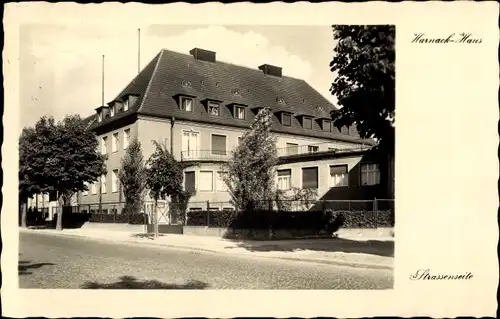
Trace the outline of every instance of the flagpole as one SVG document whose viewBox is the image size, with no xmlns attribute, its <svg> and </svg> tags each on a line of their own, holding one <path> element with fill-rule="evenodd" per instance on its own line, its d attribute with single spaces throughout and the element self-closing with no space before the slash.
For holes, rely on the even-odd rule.
<svg viewBox="0 0 500 319">
<path fill-rule="evenodd" d="M 138 75 L 140 72 L 140 28 L 138 28 Z"/>
<path fill-rule="evenodd" d="M 101 106 L 104 106 L 104 63 L 105 55 L 102 55 L 102 79 L 101 96 Z"/>
</svg>

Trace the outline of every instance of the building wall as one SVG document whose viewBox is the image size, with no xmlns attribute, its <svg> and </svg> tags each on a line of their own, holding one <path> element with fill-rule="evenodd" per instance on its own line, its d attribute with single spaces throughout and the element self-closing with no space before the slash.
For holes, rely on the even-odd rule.
<svg viewBox="0 0 500 319">
<path fill-rule="evenodd" d="M 211 151 L 211 134 L 218 134 L 227 136 L 226 149 L 229 153 L 238 143 L 238 138 L 244 135 L 246 129 L 210 124 L 182 121 L 175 121 L 173 128 L 173 136 L 171 141 L 171 133 L 172 127 L 170 119 L 160 119 L 152 117 L 140 116 L 134 123 L 98 136 L 100 150 L 103 136 L 108 136 L 108 158 L 106 162 L 107 170 L 107 188 L 106 193 L 102 193 L 101 203 L 114 203 L 124 199 L 118 192 L 112 192 L 112 170 L 121 168 L 121 159 L 125 153 L 123 146 L 123 131 L 128 128 L 131 130 L 131 139 L 137 137 L 141 143 L 144 159 L 147 160 L 154 150 L 153 140 L 165 143 L 169 150 L 173 142 L 173 155 L 177 160 L 181 160 L 183 131 L 199 132 L 199 150 Z M 374 192 L 367 191 L 368 187 L 359 187 L 359 179 L 360 173 L 358 165 L 361 160 L 361 156 L 347 157 L 309 162 L 305 161 L 280 165 L 277 169 L 292 169 L 292 187 L 302 188 L 302 168 L 318 166 L 318 197 L 330 199 L 354 199 L 369 198 Z M 195 171 L 196 188 L 199 189 L 200 171 L 213 171 L 213 184 L 212 191 L 197 191 L 190 201 L 192 207 L 199 207 L 198 203 L 210 202 L 217 206 L 216 202 L 222 202 L 226 203 L 230 201 L 230 196 L 228 192 L 219 190 L 217 186 L 218 181 L 216 172 L 220 170 L 221 163 L 204 162 L 188 168 L 184 171 Z M 340 148 L 347 148 L 359 145 L 345 142 L 337 142 L 326 139 L 291 135 L 280 133 L 276 133 L 278 149 L 285 148 L 287 143 L 294 143 L 303 146 L 319 144 L 319 151 L 327 151 L 329 147 Z M 347 164 L 350 174 L 348 187 L 330 189 L 328 184 L 329 176 L 329 166 Z M 87 196 L 80 193 L 77 200 L 78 204 L 99 204 L 99 197 L 100 181 L 97 181 L 97 194 L 92 194 L 90 186 Z M 119 134 L 119 143 L 117 152 L 112 152 L 112 136 L 115 132 Z M 223 208 L 224 204 L 219 204 L 219 208 Z"/>
<path fill-rule="evenodd" d="M 171 123 L 170 119 L 161 119 L 152 117 L 140 116 L 137 121 L 137 132 L 139 141 L 140 141 L 143 153 L 144 158 L 146 161 L 155 150 L 155 146 L 153 144 L 153 140 L 161 143 L 165 143 L 170 151 L 170 141 Z"/>
<path fill-rule="evenodd" d="M 318 188 L 317 190 L 318 198 L 323 198 L 326 193 L 330 190 L 329 182 L 330 172 L 330 165 L 348 165 L 349 179 L 349 187 L 337 187 L 335 187 L 345 189 L 341 191 L 347 191 L 350 186 L 352 188 L 360 183 L 355 180 L 360 176 L 356 169 L 361 161 L 363 156 L 358 156 L 354 157 L 348 157 L 329 159 L 308 162 L 304 161 L 293 163 L 289 163 L 277 166 L 277 170 L 287 169 L 291 169 L 291 188 L 302 188 L 302 168 L 314 167 L 318 167 Z M 345 198 L 328 198 L 331 199 L 347 199 Z"/>
<path fill-rule="evenodd" d="M 181 159 L 183 131 L 188 131 L 197 132 L 199 135 L 200 144 L 199 149 L 203 151 L 210 151 L 211 147 L 211 134 L 227 135 L 226 146 L 227 151 L 230 152 L 238 143 L 238 137 L 242 137 L 248 130 L 244 129 L 220 125 L 181 121 L 176 121 L 174 127 L 174 135 L 173 139 L 174 145 L 174 157 L 179 160 Z M 309 137 L 279 133 L 275 133 L 276 139 L 276 145 L 278 149 L 285 148 L 287 147 L 287 143 L 297 144 L 299 147 L 308 145 L 319 144 L 319 151 L 328 151 L 328 148 L 349 148 L 360 145 L 352 143 L 333 141 L 329 139 Z M 141 129 L 141 135 L 143 132 Z"/>
<path fill-rule="evenodd" d="M 106 179 L 106 192 L 101 194 L 101 203 L 107 203 L 118 202 L 123 199 L 120 195 L 119 189 L 115 192 L 112 191 L 112 174 L 113 170 L 119 170 L 121 167 L 121 160 L 126 151 L 123 144 L 124 138 L 124 132 L 126 129 L 130 129 L 130 141 L 138 136 L 139 123 L 135 121 L 135 123 L 101 134 L 97 136 L 98 142 L 99 152 L 101 151 L 102 139 L 105 135 L 108 139 L 107 146 L 107 160 L 105 161 L 107 170 Z M 89 184 L 89 188 L 87 196 L 82 192 L 79 193 L 78 198 L 78 204 L 94 204 L 99 203 L 100 186 L 101 184 L 100 177 L 96 183 L 97 194 L 92 194 L 92 190 Z M 112 135 L 118 132 L 118 146 L 116 152 L 112 152 Z"/>
</svg>

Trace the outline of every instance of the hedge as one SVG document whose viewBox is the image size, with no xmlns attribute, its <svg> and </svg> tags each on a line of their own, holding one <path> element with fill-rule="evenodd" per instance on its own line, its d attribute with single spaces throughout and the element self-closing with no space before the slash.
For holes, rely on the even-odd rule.
<svg viewBox="0 0 500 319">
<path fill-rule="evenodd" d="M 144 224 L 149 222 L 147 214 L 133 214 L 132 215 L 128 214 L 89 214 L 89 222 L 112 223 L 119 223 L 140 224 Z"/>
<path fill-rule="evenodd" d="M 323 211 L 319 210 L 313 211 L 280 211 L 258 210 L 247 212 L 223 211 L 210 211 L 203 210 L 199 211 L 187 211 L 188 218 L 187 223 L 188 226 L 229 227 L 237 229 L 296 229 L 321 230 L 328 229 L 349 228 L 363 228 L 394 227 L 394 212 L 391 210 L 384 210 L 377 213 L 370 210 L 348 211 Z"/>
<path fill-rule="evenodd" d="M 81 213 L 66 213 L 62 215 L 62 221 L 63 227 L 80 226 L 87 222 L 114 223 L 144 224 L 149 222 L 147 214 L 135 214 L 131 215 L 127 214 L 103 214 Z M 52 223 L 56 223 L 57 219 L 57 213 L 55 213 L 53 219 Z"/>
</svg>

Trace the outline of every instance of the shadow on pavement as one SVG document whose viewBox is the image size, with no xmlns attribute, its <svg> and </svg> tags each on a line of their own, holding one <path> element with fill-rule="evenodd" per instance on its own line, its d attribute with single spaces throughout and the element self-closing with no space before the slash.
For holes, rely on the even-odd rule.
<svg viewBox="0 0 500 319">
<path fill-rule="evenodd" d="M 144 234 L 146 233 L 140 233 L 138 234 L 133 234 L 132 237 L 135 238 L 144 238 L 153 240 L 154 238 L 154 234 L 150 233 Z M 163 234 L 159 234 L 159 237 L 165 236 Z"/>
<path fill-rule="evenodd" d="M 43 266 L 56 265 L 53 263 L 31 263 L 30 261 L 26 261 L 20 260 L 18 263 L 18 275 L 29 275 L 33 273 L 28 270 L 35 269 L 37 269 L 43 267 Z"/>
<path fill-rule="evenodd" d="M 369 254 L 387 257 L 394 257 L 394 241 L 373 240 L 361 241 L 336 238 L 330 239 L 322 239 L 302 241 L 298 240 L 289 240 L 278 243 L 272 243 L 266 244 L 261 241 L 240 241 L 237 246 L 251 251 L 256 252 L 266 252 L 275 251 L 290 252 L 303 250 L 307 250 L 325 252 L 339 252 L 352 253 Z"/>
<path fill-rule="evenodd" d="M 112 283 L 103 283 L 93 282 L 89 281 L 84 283 L 80 288 L 87 289 L 195 289 L 205 289 L 209 287 L 207 283 L 196 280 L 191 280 L 183 284 L 171 284 L 163 283 L 159 281 L 155 280 L 147 280 L 141 281 L 136 278 L 132 276 L 123 276 L 119 278 L 119 281 Z"/>
</svg>

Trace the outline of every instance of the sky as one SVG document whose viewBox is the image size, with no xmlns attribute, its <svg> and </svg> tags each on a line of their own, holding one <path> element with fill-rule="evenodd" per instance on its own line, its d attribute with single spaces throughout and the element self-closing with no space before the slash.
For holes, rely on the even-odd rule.
<svg viewBox="0 0 500 319">
<path fill-rule="evenodd" d="M 33 125 L 41 116 L 48 115 L 60 119 L 67 114 L 79 114 L 83 117 L 93 114 L 96 107 L 101 105 L 102 55 L 105 55 L 104 70 L 104 103 L 110 102 L 138 73 L 138 31 L 136 27 L 112 24 L 104 25 L 78 24 L 74 25 L 23 24 L 20 28 L 20 128 Z M 304 79 L 314 88 L 333 103 L 336 101 L 329 91 L 333 76 L 329 68 L 329 64 L 333 56 L 334 43 L 330 26 L 273 26 L 163 25 L 157 24 L 141 27 L 140 53 L 140 65 L 141 69 L 163 48 L 188 54 L 192 48 L 197 47 L 217 52 L 217 60 L 254 68 L 265 63 L 283 67 L 283 75 Z"/>
</svg>

